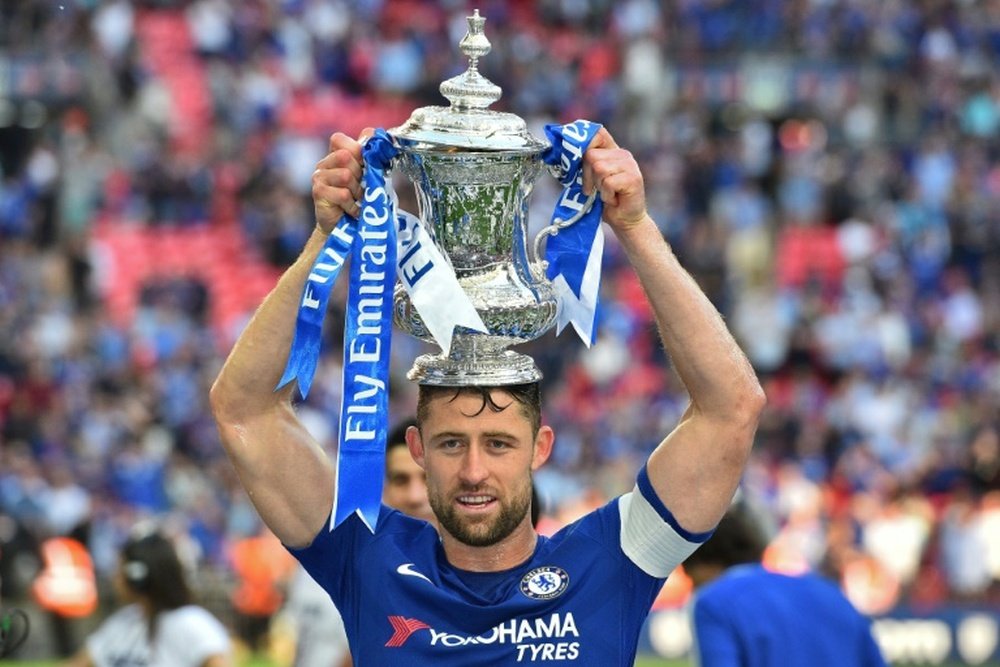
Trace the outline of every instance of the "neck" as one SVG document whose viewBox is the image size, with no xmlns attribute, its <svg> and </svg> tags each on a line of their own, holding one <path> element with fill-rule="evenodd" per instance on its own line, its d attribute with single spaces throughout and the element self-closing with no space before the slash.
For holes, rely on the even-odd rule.
<svg viewBox="0 0 1000 667">
<path fill-rule="evenodd" d="M 441 530 L 442 545 L 447 559 L 452 566 L 464 570 L 476 572 L 497 572 L 513 568 L 527 561 L 534 552 L 538 537 L 530 521 L 530 515 L 525 518 L 512 533 L 498 543 L 482 547 L 470 546 L 459 541 L 445 530 Z"/>
</svg>

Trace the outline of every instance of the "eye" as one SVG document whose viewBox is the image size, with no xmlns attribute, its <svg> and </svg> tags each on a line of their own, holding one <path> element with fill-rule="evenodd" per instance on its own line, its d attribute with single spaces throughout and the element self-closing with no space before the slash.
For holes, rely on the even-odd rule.
<svg viewBox="0 0 1000 667">
<path fill-rule="evenodd" d="M 438 446 L 441 449 L 447 451 L 453 451 L 459 449 L 462 445 L 461 441 L 457 439 L 449 439 L 440 442 Z"/>
<path fill-rule="evenodd" d="M 487 444 L 490 449 L 499 451 L 502 450 L 509 449 L 511 445 L 507 442 L 502 440 L 495 440 L 489 440 Z"/>
</svg>

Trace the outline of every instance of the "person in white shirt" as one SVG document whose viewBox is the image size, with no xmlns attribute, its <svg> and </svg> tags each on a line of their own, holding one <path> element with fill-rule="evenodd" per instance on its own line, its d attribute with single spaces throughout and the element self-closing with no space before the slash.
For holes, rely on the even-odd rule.
<svg viewBox="0 0 1000 667">
<path fill-rule="evenodd" d="M 182 565 L 170 540 L 159 533 L 148 532 L 129 539 L 123 547 L 115 582 L 116 595 L 126 604 L 110 615 L 86 641 L 84 647 L 74 656 L 64 663 L 64 667 L 233 667 L 231 640 L 226 629 L 208 610 L 194 604 Z"/>
</svg>

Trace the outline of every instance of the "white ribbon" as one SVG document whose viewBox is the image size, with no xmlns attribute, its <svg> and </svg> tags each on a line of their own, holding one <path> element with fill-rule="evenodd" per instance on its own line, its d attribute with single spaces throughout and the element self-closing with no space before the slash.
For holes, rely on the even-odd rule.
<svg viewBox="0 0 1000 667">
<path fill-rule="evenodd" d="M 459 326 L 484 333 L 489 333 L 486 326 L 459 282 L 453 268 L 430 237 L 418 218 L 412 214 L 397 209 L 397 266 L 399 279 L 428 330 L 445 355 L 449 354 L 455 327 Z"/>
<path fill-rule="evenodd" d="M 557 326 L 556 334 L 561 334 L 567 324 L 571 324 L 588 349 L 594 339 L 595 315 L 600 285 L 602 268 L 601 264 L 605 240 L 602 226 L 598 227 L 587 260 L 581 285 L 580 296 L 576 296 L 561 273 L 553 281 L 554 290 L 558 299 Z"/>
</svg>

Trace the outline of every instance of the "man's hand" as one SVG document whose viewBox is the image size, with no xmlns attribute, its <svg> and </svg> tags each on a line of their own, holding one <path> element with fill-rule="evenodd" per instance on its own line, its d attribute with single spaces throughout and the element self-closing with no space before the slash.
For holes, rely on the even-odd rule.
<svg viewBox="0 0 1000 667">
<path fill-rule="evenodd" d="M 584 192 L 589 195 L 596 187 L 604 204 L 603 219 L 619 234 L 638 226 L 648 219 L 647 213 L 643 178 L 637 163 L 630 152 L 619 147 L 609 132 L 603 127 L 594 138 L 584 156 L 584 169 L 583 182 Z"/>
<path fill-rule="evenodd" d="M 331 135 L 329 142 L 329 153 L 317 165 L 312 177 L 312 190 L 317 226 L 325 233 L 330 234 L 345 212 L 355 217 L 360 214 L 359 201 L 363 194 L 361 179 L 363 171 L 363 162 L 360 141 L 374 133 L 371 128 L 365 128 L 358 141 L 340 132 Z"/>
</svg>

